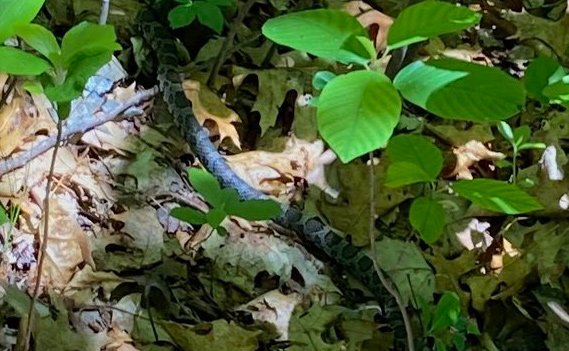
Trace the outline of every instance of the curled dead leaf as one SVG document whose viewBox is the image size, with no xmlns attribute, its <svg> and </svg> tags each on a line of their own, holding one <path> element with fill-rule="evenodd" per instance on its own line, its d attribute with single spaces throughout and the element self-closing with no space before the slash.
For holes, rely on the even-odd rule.
<svg viewBox="0 0 569 351">
<path fill-rule="evenodd" d="M 454 169 L 450 174 L 450 176 L 456 176 L 457 179 L 473 179 L 470 169 L 472 167 L 482 160 L 487 160 L 492 161 L 501 160 L 506 157 L 503 153 L 491 151 L 482 143 L 476 140 L 472 140 L 452 150 L 456 157 L 456 164 Z"/>
<path fill-rule="evenodd" d="M 361 25 L 370 31 L 370 35 L 375 44 L 376 51 L 379 52 L 383 51 L 387 45 L 387 36 L 389 29 L 393 22 L 393 19 L 379 11 L 374 9 L 363 1 L 351 1 L 344 5 L 344 8 L 348 13 L 357 18 Z"/>
<path fill-rule="evenodd" d="M 326 180 L 324 167 L 336 160 L 336 155 L 330 150 L 325 150 L 324 143 L 320 140 L 309 142 L 292 136 L 287 142 L 282 152 L 252 151 L 226 157 L 228 163 L 238 176 L 247 182 L 253 187 L 263 192 L 279 198 L 292 199 L 304 190 L 301 183 L 304 181 L 317 187 L 332 197 L 338 197 L 338 191 L 332 188 Z"/>
<path fill-rule="evenodd" d="M 228 138 L 239 148 L 241 148 L 238 134 L 236 129 L 231 123 L 240 121 L 239 115 L 225 105 L 217 95 L 206 87 L 202 86 L 200 82 L 192 80 L 184 80 L 183 87 L 186 96 L 192 103 L 192 108 L 195 115 L 202 127 L 207 120 L 211 120 L 215 122 L 217 126 L 216 134 L 219 134 L 220 142 Z"/>
</svg>

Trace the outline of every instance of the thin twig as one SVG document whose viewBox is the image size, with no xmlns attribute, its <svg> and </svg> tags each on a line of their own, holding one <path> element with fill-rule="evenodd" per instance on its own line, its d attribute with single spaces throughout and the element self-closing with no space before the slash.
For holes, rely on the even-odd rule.
<svg viewBox="0 0 569 351">
<path fill-rule="evenodd" d="M 62 130 L 62 139 L 66 139 L 71 136 L 78 133 L 84 133 L 94 128 L 114 119 L 121 113 L 133 106 L 139 105 L 143 101 L 147 100 L 156 94 L 159 91 L 156 88 L 142 91 L 129 99 L 112 110 L 100 116 L 95 115 L 91 118 L 86 119 L 83 123 L 66 123 Z M 27 151 L 23 152 L 16 157 L 4 160 L 0 164 L 0 176 L 1 176 L 13 170 L 24 166 L 32 160 L 56 145 L 57 141 L 57 135 L 53 135 L 37 143 L 34 147 Z"/>
<path fill-rule="evenodd" d="M 230 26 L 228 31 L 227 36 L 221 48 L 214 64 L 211 71 L 207 81 L 207 86 L 212 87 L 214 81 L 218 74 L 222 64 L 226 61 L 225 60 L 229 46 L 232 44 L 234 39 L 237 32 L 237 28 L 243 21 L 245 17 L 248 13 L 250 9 L 257 0 L 247 0 L 247 1 L 240 10 L 237 16 Z"/>
<path fill-rule="evenodd" d="M 374 156 L 372 151 L 369 154 L 370 161 L 369 170 L 369 193 L 370 191 L 369 200 L 370 209 L 369 216 L 369 225 L 368 230 L 371 254 L 371 261 L 372 259 L 374 269 L 379 278 L 381 283 L 387 291 L 395 300 L 402 315 L 407 337 L 407 345 L 409 351 L 414 351 L 414 343 L 413 334 L 410 321 L 405 306 L 403 305 L 401 297 L 395 288 L 391 284 L 385 276 L 380 268 L 376 259 L 375 240 L 374 234 L 375 224 L 375 187 Z"/>
<path fill-rule="evenodd" d="M 49 233 L 50 196 L 57 155 L 62 137 L 63 125 L 62 118 L 60 117 L 57 124 L 57 134 L 56 143 L 53 151 L 46 187 L 46 193 L 44 201 L 44 227 L 40 250 L 39 260 L 37 270 L 36 280 L 31 303 L 29 308 L 27 325 L 25 329 L 25 344 L 26 349 L 30 350 L 30 340 L 35 308 L 39 295 L 43 268 L 46 256 Z"/>
<path fill-rule="evenodd" d="M 110 0 L 102 0 L 101 5 L 101 7 L 99 19 L 99 24 L 101 25 L 105 25 L 107 21 L 109 12 L 110 4 Z"/>
</svg>

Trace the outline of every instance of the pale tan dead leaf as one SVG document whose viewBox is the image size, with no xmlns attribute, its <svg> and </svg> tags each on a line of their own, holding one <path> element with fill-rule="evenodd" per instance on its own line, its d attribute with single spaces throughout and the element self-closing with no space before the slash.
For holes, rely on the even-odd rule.
<svg viewBox="0 0 569 351">
<path fill-rule="evenodd" d="M 116 327 L 112 327 L 107 333 L 107 337 L 109 338 L 109 342 L 104 346 L 103 351 L 138 351 L 138 349 L 132 345 L 133 341 L 129 334 L 123 330 Z"/>
<path fill-rule="evenodd" d="M 61 291 L 68 283 L 80 264 L 84 262 L 93 265 L 91 254 L 90 244 L 85 234 L 77 221 L 78 207 L 74 199 L 68 194 L 59 194 L 50 198 L 50 209 L 49 234 L 46 253 L 45 263 L 42 272 L 42 287 L 51 290 Z M 39 228 L 38 235 L 41 243 L 43 232 L 43 218 L 42 216 Z M 30 283 L 29 288 L 33 288 L 33 283 Z"/>
<path fill-rule="evenodd" d="M 289 340 L 289 335 L 288 334 L 290 319 L 295 308 L 298 304 L 302 302 L 302 298 L 301 294 L 293 293 L 286 295 L 277 290 L 272 290 L 239 307 L 238 310 L 244 310 L 250 312 L 254 320 L 272 324 L 278 332 L 279 336 L 276 340 Z"/>
<path fill-rule="evenodd" d="M 110 96 L 113 100 L 124 101 L 125 101 L 131 98 L 136 95 L 136 84 L 134 81 L 132 84 L 127 87 L 118 87 L 114 89 Z"/>
<path fill-rule="evenodd" d="M 8 75 L 4 73 L 0 73 L 0 92 L 3 92 L 4 87 L 7 80 L 9 76 Z M 4 94 L 0 94 L 1 97 Z"/>
<path fill-rule="evenodd" d="M 374 38 L 372 38 L 375 44 L 376 51 L 379 53 L 385 49 L 387 45 L 387 36 L 389 29 L 393 22 L 393 19 L 379 11 L 374 9 L 369 5 L 362 1 L 350 1 L 344 5 L 344 9 L 358 20 L 363 27 L 368 28 L 373 25 L 378 25 L 377 32 Z"/>
<path fill-rule="evenodd" d="M 20 98 L 15 98 L 9 103 L 0 108 L 0 154 L 4 157 L 11 154 L 23 141 L 26 135 L 26 131 L 33 123 L 33 119 L 24 112 L 24 100 Z"/>
<path fill-rule="evenodd" d="M 481 48 L 466 47 L 462 48 L 458 48 L 454 49 L 447 48 L 443 50 L 439 55 L 442 56 L 472 63 L 475 63 L 486 66 L 493 66 L 491 60 L 483 53 Z M 434 56 L 435 58 L 438 56 Z"/>
<path fill-rule="evenodd" d="M 330 150 L 325 150 L 323 142 L 319 140 L 309 142 L 292 136 L 287 142 L 284 150 L 280 152 L 252 151 L 226 157 L 228 163 L 234 172 L 253 187 L 265 193 L 282 199 L 284 198 L 291 199 L 303 191 L 301 181 L 305 181 L 309 184 L 314 185 L 333 197 L 337 197 L 338 192 L 329 185 L 325 177 L 324 166 L 330 164 L 336 159 L 336 155 Z"/>
<path fill-rule="evenodd" d="M 240 121 L 239 115 L 226 106 L 217 95 L 197 81 L 191 80 L 184 80 L 183 87 L 186 96 L 192 103 L 192 108 L 195 115 L 202 126 L 207 120 L 211 120 L 215 122 L 217 126 L 217 133 L 221 141 L 228 137 L 238 148 L 241 148 L 238 134 L 236 129 L 231 123 Z"/>
<path fill-rule="evenodd" d="M 129 282 L 130 280 L 122 278 L 111 272 L 95 272 L 91 266 L 87 265 L 82 269 L 75 273 L 72 278 L 65 287 L 63 291 L 63 295 L 73 300 L 76 305 L 88 305 L 93 303 L 98 300 L 100 292 L 102 292 L 105 299 L 110 300 L 112 291 L 120 284 L 125 282 Z"/>
<path fill-rule="evenodd" d="M 128 234 L 132 247 L 138 248 L 144 250 L 149 250 L 149 248 L 156 250 L 162 249 L 164 245 L 163 240 L 164 229 L 157 219 L 156 209 L 150 206 L 144 206 L 146 207 L 131 209 L 119 214 L 112 215 L 112 219 L 123 222 L 124 226 L 121 230 L 121 232 Z"/>
<path fill-rule="evenodd" d="M 450 174 L 450 176 L 456 176 L 457 179 L 474 179 L 469 168 L 473 166 L 478 162 L 482 160 L 491 160 L 489 161 L 501 160 L 506 157 L 503 153 L 490 151 L 483 143 L 475 140 L 472 140 L 452 150 L 456 157 L 456 165 L 454 169 Z"/>
<path fill-rule="evenodd" d="M 107 151 L 113 151 L 120 155 L 124 156 L 130 153 L 136 153 L 139 149 L 141 143 L 138 139 L 130 137 L 131 133 L 127 130 L 121 122 L 110 121 L 87 132 L 82 135 L 81 140 L 88 145 Z"/>
<path fill-rule="evenodd" d="M 469 221 L 464 229 L 460 231 L 455 234 L 458 240 L 464 247 L 470 251 L 475 249 L 486 250 L 491 244 L 493 240 L 492 236 L 490 236 L 488 229 L 491 227 L 490 223 L 486 222 L 481 222 L 475 218 Z"/>
<path fill-rule="evenodd" d="M 564 179 L 564 172 L 562 167 L 558 164 L 557 155 L 557 148 L 553 145 L 549 145 L 544 151 L 539 161 L 538 161 L 541 168 L 543 170 L 547 173 L 549 180 L 559 181 Z"/>
</svg>

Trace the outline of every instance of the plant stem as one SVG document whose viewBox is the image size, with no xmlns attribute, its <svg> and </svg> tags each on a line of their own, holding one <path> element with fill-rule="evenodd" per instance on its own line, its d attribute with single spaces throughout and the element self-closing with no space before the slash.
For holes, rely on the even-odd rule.
<svg viewBox="0 0 569 351">
<path fill-rule="evenodd" d="M 223 44 L 215 61 L 207 81 L 207 86 L 212 87 L 221 67 L 225 60 L 226 56 L 226 52 L 233 41 L 237 32 L 237 28 L 239 24 L 243 21 L 250 9 L 257 0 L 248 0 L 239 11 L 238 15 L 235 19 L 231 24 L 228 31 L 227 36 Z"/>
<path fill-rule="evenodd" d="M 407 336 L 407 345 L 409 351 L 415 351 L 413 335 L 410 321 L 406 309 L 398 292 L 390 283 L 383 273 L 376 259 L 375 240 L 374 234 L 375 226 L 375 183 L 374 160 L 373 151 L 369 153 L 370 162 L 369 169 L 369 204 L 370 208 L 369 213 L 369 222 L 368 233 L 369 237 L 371 254 L 370 257 L 373 263 L 374 269 L 380 280 L 380 281 L 389 294 L 394 298 L 401 313 L 403 320 Z"/>
<path fill-rule="evenodd" d="M 49 234 L 49 222 L 50 204 L 49 200 L 53 181 L 53 177 L 57 155 L 58 150 L 62 139 L 62 118 L 59 116 L 57 124 L 57 140 L 53 151 L 46 187 L 46 193 L 44 201 L 44 228 L 40 251 L 36 280 L 31 303 L 29 308 L 27 325 L 23 332 L 25 332 L 24 347 L 29 350 L 31 345 L 29 344 L 31 335 L 35 309 L 35 305 L 38 299 L 40 290 L 42 273 L 47 249 L 47 245 Z"/>
</svg>

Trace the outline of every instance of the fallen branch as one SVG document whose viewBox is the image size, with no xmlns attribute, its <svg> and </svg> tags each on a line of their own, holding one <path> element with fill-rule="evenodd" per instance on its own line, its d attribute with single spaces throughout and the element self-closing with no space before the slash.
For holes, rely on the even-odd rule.
<svg viewBox="0 0 569 351">
<path fill-rule="evenodd" d="M 92 116 L 92 118 L 86 119 L 80 123 L 75 122 L 71 123 L 71 117 L 63 127 L 62 134 L 62 140 L 66 139 L 78 133 L 84 133 L 114 119 L 120 114 L 132 107 L 136 106 L 157 94 L 158 88 L 141 91 L 131 98 L 125 101 L 109 112 Z M 38 143 L 32 148 L 19 154 L 17 157 L 2 160 L 0 164 L 0 176 L 24 166 L 32 160 L 55 146 L 57 142 L 57 133 Z"/>
</svg>

